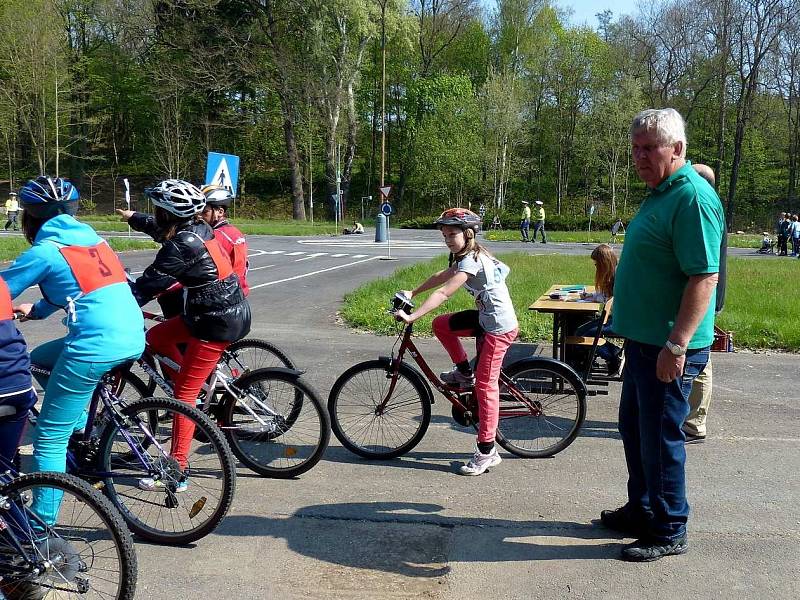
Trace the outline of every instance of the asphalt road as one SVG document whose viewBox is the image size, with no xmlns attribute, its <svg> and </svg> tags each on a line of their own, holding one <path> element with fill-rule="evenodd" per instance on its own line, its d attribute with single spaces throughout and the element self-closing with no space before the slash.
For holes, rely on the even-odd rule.
<svg viewBox="0 0 800 600">
<path fill-rule="evenodd" d="M 575 443 L 557 457 L 538 461 L 517 459 L 503 452 L 504 463 L 479 478 L 459 477 L 453 470 L 473 451 L 474 433 L 454 424 L 445 401 L 435 403 L 432 427 L 418 448 L 399 460 L 368 463 L 346 452 L 334 439 L 322 463 L 295 481 L 261 479 L 241 468 L 233 510 L 217 531 L 189 548 L 167 548 L 137 543 L 140 570 L 137 598 L 156 600 L 181 598 L 372 599 L 418 598 L 451 599 L 477 597 L 562 599 L 707 598 L 798 598 L 800 563 L 800 399 L 796 355 L 740 353 L 714 355 L 714 396 L 707 443 L 688 447 L 688 491 L 692 509 L 689 554 L 648 564 L 627 564 L 616 559 L 623 540 L 592 523 L 601 510 L 623 504 L 626 475 L 622 446 L 615 428 L 619 386 L 612 386 L 609 395 L 590 398 L 586 427 Z M 336 376 L 353 363 L 388 353 L 394 339 L 353 332 L 337 323 L 336 313 L 344 293 L 364 282 L 443 251 L 436 232 L 400 232 L 390 253 L 399 260 L 385 261 L 386 245 L 375 245 L 369 237 L 310 239 L 251 236 L 251 302 L 254 313 L 253 335 L 268 338 L 286 349 L 325 398 Z M 22 325 L 31 346 L 61 333 L 61 326 L 55 316 L 47 321 Z M 503 248 L 532 252 L 590 253 L 591 245 L 501 244 Z M 448 367 L 446 356 L 435 341 L 421 340 L 420 347 L 435 369 Z M 135 272 L 147 265 L 153 253 L 128 253 L 124 260 Z"/>
</svg>

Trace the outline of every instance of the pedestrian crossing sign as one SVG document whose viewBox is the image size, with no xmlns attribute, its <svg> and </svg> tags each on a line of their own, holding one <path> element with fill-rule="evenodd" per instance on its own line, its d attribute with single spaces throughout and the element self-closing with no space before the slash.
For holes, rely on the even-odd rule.
<svg viewBox="0 0 800 600">
<path fill-rule="evenodd" d="M 229 189 L 235 197 L 237 192 L 239 164 L 239 157 L 235 155 L 216 153 L 218 152 L 208 152 L 205 185 L 215 185 Z"/>
</svg>

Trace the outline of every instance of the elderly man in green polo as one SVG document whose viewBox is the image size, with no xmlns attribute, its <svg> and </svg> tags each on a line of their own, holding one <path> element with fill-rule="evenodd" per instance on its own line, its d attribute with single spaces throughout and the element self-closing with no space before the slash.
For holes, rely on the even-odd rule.
<svg viewBox="0 0 800 600">
<path fill-rule="evenodd" d="M 639 178 L 646 183 L 649 192 L 627 230 L 626 240 L 616 275 L 614 291 L 614 332 L 626 338 L 624 378 L 619 410 L 619 429 L 623 442 L 628 472 L 627 503 L 620 508 L 601 512 L 601 524 L 638 539 L 622 548 L 622 558 L 631 561 L 653 561 L 668 555 L 683 554 L 688 550 L 687 525 L 689 510 L 685 487 L 685 439 L 682 426 L 689 411 L 688 398 L 693 380 L 706 366 L 713 337 L 715 295 L 720 261 L 720 245 L 724 228 L 723 208 L 716 192 L 685 160 L 687 143 L 683 119 L 673 108 L 639 112 L 631 126 L 632 155 Z"/>
</svg>

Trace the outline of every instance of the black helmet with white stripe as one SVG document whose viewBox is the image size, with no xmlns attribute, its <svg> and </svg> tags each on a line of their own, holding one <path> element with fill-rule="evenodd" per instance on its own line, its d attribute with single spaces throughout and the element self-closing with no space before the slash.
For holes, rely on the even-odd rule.
<svg viewBox="0 0 800 600">
<path fill-rule="evenodd" d="M 175 179 L 169 179 L 161 182 L 155 186 L 144 190 L 145 195 L 152 200 L 153 204 L 162 208 L 172 214 L 182 218 L 189 218 L 202 211 L 206 203 L 205 195 L 194 185 L 186 181 Z"/>
</svg>

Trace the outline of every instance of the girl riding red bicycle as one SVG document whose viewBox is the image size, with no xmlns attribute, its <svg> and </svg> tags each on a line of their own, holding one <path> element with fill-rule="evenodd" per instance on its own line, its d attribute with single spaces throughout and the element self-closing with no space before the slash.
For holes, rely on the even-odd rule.
<svg viewBox="0 0 800 600">
<path fill-rule="evenodd" d="M 476 309 L 441 315 L 433 320 L 433 331 L 455 364 L 454 370 L 440 374 L 442 381 L 448 384 L 466 387 L 474 385 L 478 408 L 479 422 L 476 451 L 471 460 L 459 469 L 462 475 L 481 475 L 489 468 L 500 464 L 501 458 L 494 445 L 499 417 L 499 377 L 504 356 L 518 333 L 518 323 L 505 280 L 511 269 L 490 254 L 475 240 L 481 221 L 480 217 L 467 209 L 453 207 L 443 212 L 435 224 L 441 231 L 450 253 L 448 268 L 433 275 L 414 290 L 404 292 L 409 299 L 422 292 L 438 287 L 411 315 L 401 311 L 396 312 L 397 318 L 409 324 L 440 306 L 462 286 L 475 298 Z M 461 342 L 460 337 L 475 337 L 478 354 L 477 366 L 474 372 Z"/>
</svg>

